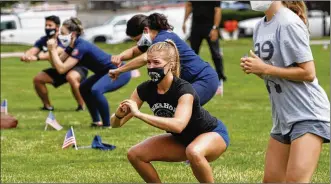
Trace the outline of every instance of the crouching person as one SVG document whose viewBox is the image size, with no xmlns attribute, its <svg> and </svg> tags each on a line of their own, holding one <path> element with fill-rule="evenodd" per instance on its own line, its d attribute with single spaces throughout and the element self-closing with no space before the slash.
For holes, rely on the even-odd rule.
<svg viewBox="0 0 331 184">
<path fill-rule="evenodd" d="M 131 99 L 124 100 L 119 106 L 117 110 L 111 117 L 111 124 L 113 128 L 120 127 L 133 117 L 137 118 L 152 126 L 166 131 L 167 133 L 152 137 L 132 147 L 128 153 L 128 158 L 130 162 L 144 180 L 146 182 L 156 183 L 161 182 L 159 177 L 151 162 L 153 161 L 180 162 L 188 160 L 195 176 L 199 182 L 207 183 L 214 182 L 212 171 L 209 162 L 216 160 L 226 150 L 229 143 L 229 138 L 227 130 L 222 122 L 209 114 L 209 112 L 202 108 L 199 102 L 199 98 L 191 84 L 179 78 L 180 64 L 178 51 L 174 43 L 170 40 L 156 43 L 149 48 L 147 52 L 147 65 L 148 73 L 151 79 L 139 85 L 131 96 Z M 139 110 L 145 100 L 148 104 L 155 115 L 146 114 L 139 111 Z"/>
</svg>

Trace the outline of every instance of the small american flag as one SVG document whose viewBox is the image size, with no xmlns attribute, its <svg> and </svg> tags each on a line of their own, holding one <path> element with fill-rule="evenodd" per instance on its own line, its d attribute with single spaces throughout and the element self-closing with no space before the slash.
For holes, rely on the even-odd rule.
<svg viewBox="0 0 331 184">
<path fill-rule="evenodd" d="M 49 125 L 56 129 L 57 130 L 61 130 L 63 127 L 56 121 L 55 117 L 51 111 L 50 111 L 47 118 L 46 117 L 46 122 L 45 120 L 46 125 L 45 130 L 47 129 L 47 125 Z"/>
<path fill-rule="evenodd" d="M 1 106 L 1 113 L 5 113 L 6 115 L 8 112 L 8 104 L 6 99 L 2 101 Z"/>
<path fill-rule="evenodd" d="M 77 151 L 77 149 L 76 140 L 74 134 L 73 128 L 71 127 L 67 132 L 65 136 L 65 137 L 62 148 L 63 149 L 70 147 L 72 145 L 74 145 Z"/>
</svg>

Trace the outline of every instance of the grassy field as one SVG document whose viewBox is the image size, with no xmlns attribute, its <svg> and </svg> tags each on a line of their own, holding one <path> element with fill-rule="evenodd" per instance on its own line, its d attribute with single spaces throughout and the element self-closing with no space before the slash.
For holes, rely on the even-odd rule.
<svg viewBox="0 0 331 184">
<path fill-rule="evenodd" d="M 58 121 L 65 128 L 60 131 L 50 130 L 44 131 L 45 120 L 48 113 L 38 110 L 41 104 L 33 89 L 32 79 L 39 71 L 50 66 L 48 62 L 38 62 L 29 64 L 21 63 L 18 58 L 1 59 L 1 99 L 8 99 L 9 107 L 9 112 L 19 119 L 18 128 L 9 130 L 1 130 L 1 183 L 32 182 L 81 183 L 144 182 L 129 163 L 126 157 L 127 149 L 150 136 L 163 133 L 164 132 L 152 127 L 134 118 L 122 128 L 106 130 L 102 129 L 93 129 L 89 127 L 91 120 L 87 112 L 75 112 L 76 104 L 71 94 L 68 83 L 56 90 L 49 85 L 50 98 L 56 109 L 54 113 Z M 262 80 L 252 75 L 247 75 L 242 72 L 239 65 L 239 58 L 248 52 L 252 44 L 250 39 L 230 42 L 222 42 L 226 72 L 228 79 L 224 87 L 224 97 L 216 96 L 204 107 L 213 115 L 222 120 L 226 125 L 230 134 L 231 143 L 225 154 L 211 164 L 216 182 L 262 182 L 265 151 L 271 127 L 271 109 L 266 88 Z M 156 162 L 154 164 L 163 182 L 191 183 L 196 181 L 190 168 L 182 163 L 166 163 Z M 83 146 L 90 145 L 95 135 L 100 135 L 104 142 L 116 145 L 117 149 L 107 152 L 90 149 L 76 150 L 72 149 L 62 150 L 61 147 L 66 131 L 73 125 L 78 145 Z M 312 46 L 319 82 L 329 95 L 330 93 L 330 50 L 323 50 L 322 46 Z M 146 68 L 141 68 L 142 77 L 131 80 L 128 85 L 115 92 L 106 94 L 112 113 L 121 100 L 128 98 L 136 86 L 147 79 Z M 330 183 L 330 151 L 329 144 L 324 144 L 319 163 L 313 178 L 313 182 L 320 183 Z M 109 53 L 117 54 L 134 43 L 126 43 L 118 45 L 98 45 Z M 22 46 L 5 46 L 1 45 L 1 52 L 20 51 L 28 47 Z M 204 41 L 201 52 L 202 58 L 212 63 L 208 47 Z M 151 112 L 145 103 L 141 111 L 151 113 Z"/>
</svg>

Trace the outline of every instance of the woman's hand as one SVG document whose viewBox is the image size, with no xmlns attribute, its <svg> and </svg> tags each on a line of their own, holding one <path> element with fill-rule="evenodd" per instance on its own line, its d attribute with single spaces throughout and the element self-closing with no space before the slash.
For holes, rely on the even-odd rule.
<svg viewBox="0 0 331 184">
<path fill-rule="evenodd" d="M 110 69 L 108 75 L 109 73 L 109 77 L 113 80 L 116 80 L 120 74 L 120 71 L 117 69 Z"/>
<path fill-rule="evenodd" d="M 56 39 L 52 38 L 47 41 L 47 46 L 49 51 L 56 49 L 57 45 L 57 43 Z"/>
<path fill-rule="evenodd" d="M 125 105 L 128 109 L 130 112 L 131 110 L 131 114 L 136 117 L 140 112 L 138 108 L 137 103 L 134 101 L 129 99 L 128 100 L 124 100 L 122 103 L 121 101 L 121 105 Z"/>
<path fill-rule="evenodd" d="M 120 55 L 113 55 L 112 54 L 111 61 L 115 66 L 119 67 L 122 63 L 122 56 Z"/>
<path fill-rule="evenodd" d="M 240 65 L 245 73 L 250 74 L 250 73 L 257 74 L 259 75 L 264 74 L 268 67 L 268 64 L 267 64 L 256 55 L 254 54 L 252 50 L 250 50 L 250 57 L 242 58 L 241 59 L 241 63 Z"/>
<path fill-rule="evenodd" d="M 122 104 L 121 103 L 117 109 L 115 114 L 120 117 L 124 117 L 126 116 L 131 112 L 127 105 Z"/>
</svg>

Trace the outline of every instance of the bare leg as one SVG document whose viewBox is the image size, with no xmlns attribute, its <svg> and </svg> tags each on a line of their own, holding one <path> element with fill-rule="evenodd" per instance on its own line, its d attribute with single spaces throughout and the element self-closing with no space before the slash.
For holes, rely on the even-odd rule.
<svg viewBox="0 0 331 184">
<path fill-rule="evenodd" d="M 42 102 L 46 108 L 50 108 L 51 106 L 50 101 L 48 97 L 48 91 L 46 85 L 46 83 L 51 84 L 53 83 L 53 79 L 48 75 L 44 72 L 41 72 L 37 74 L 38 75 L 34 77 L 33 81 L 36 93 L 37 93 Z"/>
<path fill-rule="evenodd" d="M 160 183 L 161 181 L 155 169 L 150 162 L 153 161 L 161 161 L 174 162 L 178 162 L 186 160 L 185 147 L 181 144 L 177 142 L 171 134 L 164 134 L 162 135 L 154 136 L 132 147 L 128 152 L 128 158 L 130 162 L 139 174 L 144 180 L 145 182 L 152 183 Z"/>
<path fill-rule="evenodd" d="M 84 107 L 84 101 L 82 97 L 81 96 L 79 89 L 81 78 L 80 74 L 76 71 L 75 70 L 71 70 L 71 71 L 67 73 L 66 78 L 69 83 L 70 84 L 72 93 L 78 104 L 82 107 Z"/>
<path fill-rule="evenodd" d="M 286 178 L 286 182 L 305 183 L 309 183 L 315 170 L 316 169 L 320 154 L 322 150 L 322 145 L 323 141 L 322 138 L 313 134 L 308 133 L 303 136 L 299 138 L 294 140 L 291 145 L 289 159 L 287 167 Z"/>
<path fill-rule="evenodd" d="M 212 170 L 212 169 L 209 164 L 209 162 L 216 160 L 226 149 L 226 144 L 222 137 L 218 134 L 214 132 L 208 132 L 210 133 L 205 133 L 200 135 L 196 138 L 194 140 L 186 149 L 186 155 L 189 161 L 190 161 L 190 165 L 195 176 L 199 182 L 204 183 L 213 183 L 214 181 Z"/>
<path fill-rule="evenodd" d="M 263 182 L 266 183 L 278 183 L 285 182 L 287 165 L 289 154 L 290 149 L 290 145 L 288 144 L 284 144 L 278 141 L 271 137 L 270 136 L 269 143 L 266 154 L 265 163 L 264 175 Z"/>
</svg>

